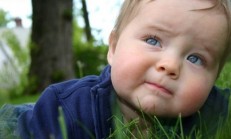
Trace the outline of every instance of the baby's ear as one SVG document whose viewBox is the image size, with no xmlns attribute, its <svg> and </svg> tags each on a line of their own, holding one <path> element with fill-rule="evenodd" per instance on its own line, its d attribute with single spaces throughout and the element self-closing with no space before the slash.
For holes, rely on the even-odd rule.
<svg viewBox="0 0 231 139">
<path fill-rule="evenodd" d="M 117 42 L 116 36 L 114 31 L 113 30 L 110 34 L 109 39 L 109 47 L 107 55 L 107 59 L 109 64 L 111 65 L 112 63 L 113 58 L 116 46 L 116 42 Z"/>
</svg>

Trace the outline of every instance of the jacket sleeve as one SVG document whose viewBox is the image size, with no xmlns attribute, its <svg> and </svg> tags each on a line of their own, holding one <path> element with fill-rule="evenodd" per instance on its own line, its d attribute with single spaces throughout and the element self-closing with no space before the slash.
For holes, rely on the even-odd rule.
<svg viewBox="0 0 231 139">
<path fill-rule="evenodd" d="M 59 105 L 60 107 L 59 101 L 56 96 L 56 90 L 54 87 L 50 86 L 45 90 L 40 98 L 35 105 L 33 109 L 28 110 L 22 114 L 20 116 L 18 122 L 18 131 L 20 134 L 21 138 L 26 139 L 32 139 L 30 138 L 39 139 L 46 139 L 50 138 L 61 139 L 62 135 L 58 118 L 59 114 Z"/>
</svg>

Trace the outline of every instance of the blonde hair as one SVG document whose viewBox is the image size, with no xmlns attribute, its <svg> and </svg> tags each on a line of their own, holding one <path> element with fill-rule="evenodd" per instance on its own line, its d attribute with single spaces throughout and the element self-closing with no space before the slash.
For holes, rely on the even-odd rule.
<svg viewBox="0 0 231 139">
<path fill-rule="evenodd" d="M 124 0 L 123 4 L 122 5 L 113 30 L 115 39 L 117 41 L 122 31 L 131 20 L 135 17 L 139 10 L 141 4 L 140 3 L 145 0 Z M 227 17 L 228 25 L 228 34 L 226 43 L 227 45 L 223 56 L 221 60 L 218 73 L 221 71 L 224 65 L 227 58 L 231 52 L 231 0 L 214 0 L 215 4 L 211 7 L 204 9 L 200 9 L 198 10 L 203 10 L 210 9 L 214 8 L 218 6 L 222 6 Z M 155 1 L 153 0 L 146 0 L 149 1 Z"/>
<path fill-rule="evenodd" d="M 142 0 L 124 0 L 124 2 L 121 7 L 119 15 L 117 18 L 116 22 L 115 23 L 114 29 L 113 29 L 115 37 L 116 37 L 117 40 L 122 31 L 125 27 L 135 16 L 137 14 L 139 5 Z"/>
<path fill-rule="evenodd" d="M 218 77 L 219 75 L 219 74 L 224 66 L 227 59 L 230 55 L 231 51 L 231 1 L 229 0 L 219 0 L 217 1 L 218 5 L 222 5 L 226 14 L 228 23 L 227 22 L 228 26 L 228 32 L 226 47 L 224 51 L 224 54 L 220 62 L 220 68 L 219 66 Z"/>
</svg>

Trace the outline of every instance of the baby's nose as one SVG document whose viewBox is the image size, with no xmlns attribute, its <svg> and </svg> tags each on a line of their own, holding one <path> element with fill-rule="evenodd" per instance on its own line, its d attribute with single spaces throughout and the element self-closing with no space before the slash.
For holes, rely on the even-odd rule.
<svg viewBox="0 0 231 139">
<path fill-rule="evenodd" d="M 168 76 L 173 79 L 177 79 L 178 78 L 180 73 L 180 69 L 181 65 L 179 60 L 178 59 L 174 59 L 170 58 L 168 59 L 161 60 L 156 64 L 156 68 L 158 72 L 162 72 L 166 74 Z"/>
</svg>

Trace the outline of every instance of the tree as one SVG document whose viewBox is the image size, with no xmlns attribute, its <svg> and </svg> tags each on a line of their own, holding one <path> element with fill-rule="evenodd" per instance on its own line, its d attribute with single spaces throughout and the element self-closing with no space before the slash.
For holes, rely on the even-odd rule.
<svg viewBox="0 0 231 139">
<path fill-rule="evenodd" d="M 29 73 L 29 81 L 30 83 L 26 89 L 26 93 L 33 94 L 40 92 L 46 87 L 50 84 L 56 82 L 72 78 L 74 77 L 73 61 L 72 46 L 72 22 L 73 0 L 32 0 L 32 29 L 30 49 L 31 49 L 31 63 Z"/>
<path fill-rule="evenodd" d="M 91 28 L 89 20 L 88 12 L 87 7 L 86 0 L 81 0 L 82 5 L 82 9 L 81 9 L 83 14 L 83 18 L 85 23 L 85 30 L 86 38 L 88 42 L 92 42 L 93 40 L 93 38 L 91 32 Z"/>
<path fill-rule="evenodd" d="M 3 11 L 5 10 L 0 9 L 0 27 L 6 27 L 6 26 L 9 21 L 6 17 L 7 13 L 8 12 Z"/>
</svg>

